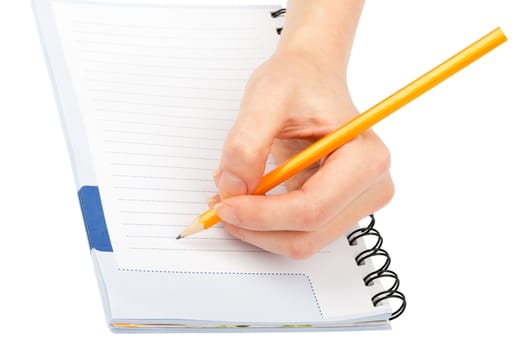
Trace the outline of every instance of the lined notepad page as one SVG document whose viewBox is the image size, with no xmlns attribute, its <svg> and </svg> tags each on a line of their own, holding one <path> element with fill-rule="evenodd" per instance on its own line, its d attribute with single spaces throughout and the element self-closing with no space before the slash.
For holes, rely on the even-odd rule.
<svg viewBox="0 0 520 350">
<path fill-rule="evenodd" d="M 367 272 L 355 265 L 353 248 L 349 247 L 344 237 L 306 261 L 297 261 L 273 255 L 253 246 L 241 242 L 224 232 L 219 225 L 203 233 L 180 240 L 174 239 L 197 215 L 207 209 L 207 200 L 216 193 L 212 172 L 218 165 L 223 141 L 237 114 L 244 85 L 255 67 L 272 54 L 278 39 L 275 29 L 278 25 L 267 7 L 247 7 L 199 8 L 156 5 L 103 4 L 74 1 L 54 1 L 53 6 L 61 42 L 87 136 L 95 174 L 97 179 L 111 241 L 118 266 L 123 269 L 155 271 L 185 271 L 247 273 L 304 273 L 310 277 L 323 314 L 327 317 L 339 317 L 345 314 L 364 314 L 373 308 L 367 295 L 373 295 L 361 281 Z"/>
</svg>

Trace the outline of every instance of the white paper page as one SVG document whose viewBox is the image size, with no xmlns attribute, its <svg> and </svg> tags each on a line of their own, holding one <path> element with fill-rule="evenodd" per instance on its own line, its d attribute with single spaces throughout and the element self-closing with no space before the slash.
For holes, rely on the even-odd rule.
<svg viewBox="0 0 520 350">
<path fill-rule="evenodd" d="M 136 5 L 55 1 L 53 6 L 65 56 L 86 130 L 111 241 L 118 266 L 122 269 L 155 271 L 248 273 L 259 274 L 303 274 L 307 276 L 322 316 L 330 319 L 376 312 L 369 299 L 376 292 L 363 284 L 362 278 L 367 272 L 354 263 L 354 250 L 343 237 L 310 259 L 299 261 L 273 255 L 255 247 L 243 243 L 226 234 L 219 225 L 205 232 L 180 240 L 174 239 L 197 215 L 207 209 L 207 199 L 216 192 L 211 173 L 218 165 L 222 143 L 238 112 L 239 103 L 245 83 L 253 70 L 273 52 L 278 39 L 275 29 L 277 25 L 265 7 L 241 7 L 205 8 L 142 4 Z"/>
</svg>

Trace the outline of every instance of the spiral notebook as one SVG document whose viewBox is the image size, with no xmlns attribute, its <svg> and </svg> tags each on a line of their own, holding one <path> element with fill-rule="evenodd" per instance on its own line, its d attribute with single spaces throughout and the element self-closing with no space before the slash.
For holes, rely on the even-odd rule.
<svg viewBox="0 0 520 350">
<path fill-rule="evenodd" d="M 296 260 L 271 254 L 234 239 L 218 225 L 206 232 L 181 240 L 175 239 L 179 232 L 207 207 L 206 200 L 216 192 L 211 173 L 218 165 L 222 143 L 237 114 L 243 88 L 251 72 L 273 52 L 282 29 L 284 10 L 274 6 L 203 7 L 174 5 L 167 1 L 139 1 L 33 0 L 33 6 L 70 155 L 82 212 L 108 324 L 111 330 L 123 332 L 186 331 L 323 330 L 389 328 L 391 319 L 401 314 L 405 306 L 404 295 L 398 291 L 399 279 L 389 268 L 390 258 L 383 246 L 372 216 L 366 226 L 352 228 L 336 241 L 307 260 Z M 392 310 L 389 300 L 398 300 L 397 307 Z M 270 159 L 267 168 L 276 166 Z M 371 237 L 369 246 L 364 237 Z"/>
</svg>

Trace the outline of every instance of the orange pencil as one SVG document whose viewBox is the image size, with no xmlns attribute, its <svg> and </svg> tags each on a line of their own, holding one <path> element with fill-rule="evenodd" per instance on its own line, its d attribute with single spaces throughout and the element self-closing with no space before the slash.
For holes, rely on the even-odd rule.
<svg viewBox="0 0 520 350">
<path fill-rule="evenodd" d="M 440 83 L 506 41 L 506 37 L 500 28 L 497 28 L 458 53 L 393 94 L 331 133 L 322 138 L 286 161 L 263 177 L 254 194 L 262 195 L 291 177 L 319 160 L 353 139 L 389 115 Z M 213 208 L 203 213 L 176 238 L 179 239 L 197 233 L 212 226 L 220 221 Z"/>
</svg>

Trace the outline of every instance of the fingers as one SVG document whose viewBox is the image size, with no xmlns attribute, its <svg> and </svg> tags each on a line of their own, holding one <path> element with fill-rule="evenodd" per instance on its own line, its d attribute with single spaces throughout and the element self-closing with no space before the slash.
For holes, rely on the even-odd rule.
<svg viewBox="0 0 520 350">
<path fill-rule="evenodd" d="M 302 259 L 306 258 L 312 254 L 310 247 L 317 247 L 316 242 L 313 242 L 314 238 L 313 233 L 308 232 L 286 231 L 255 231 L 244 229 L 225 223 L 224 224 L 224 228 L 228 233 L 243 241 L 275 254 L 287 256 L 296 259 Z"/>
<path fill-rule="evenodd" d="M 321 250 L 344 233 L 346 229 L 350 227 L 361 219 L 385 206 L 392 198 L 394 191 L 393 183 L 389 173 L 385 173 L 376 183 L 350 203 L 330 222 L 319 230 L 302 232 L 298 231 L 258 231 L 245 229 L 228 223 L 224 223 L 224 228 L 231 234 L 239 239 L 276 254 L 284 255 L 296 259 L 304 259 L 316 253 Z"/>
<path fill-rule="evenodd" d="M 209 198 L 207 204 L 209 209 L 213 207 L 222 200 L 218 194 Z"/>
<path fill-rule="evenodd" d="M 266 231 L 281 230 L 297 230 L 304 231 L 311 227 L 310 219 L 306 219 L 311 216 L 313 201 L 309 194 L 300 190 L 296 190 L 281 195 L 261 196 L 237 196 L 218 203 L 215 207 L 218 216 L 225 222 L 245 229 Z M 302 213 L 307 213 L 307 216 L 298 215 Z"/>
<path fill-rule="evenodd" d="M 278 195 L 266 196 L 239 196 L 227 199 L 216 207 L 218 215 L 223 221 L 243 229 L 259 231 L 274 231 L 279 230 L 302 231 L 315 231 L 324 226 L 341 212 L 348 205 L 371 186 L 388 171 L 390 161 L 388 152 L 383 144 L 373 132 L 369 132 L 341 148 L 331 155 L 320 169 L 299 189 Z"/>
<path fill-rule="evenodd" d="M 283 124 L 283 116 L 285 111 L 281 103 L 282 98 L 277 98 L 273 92 L 268 94 L 259 92 L 250 87 L 243 98 L 239 115 L 224 144 L 218 175 L 217 187 L 222 198 L 227 198 L 233 196 L 254 192 L 264 172 L 265 165 L 274 139 L 279 132 Z"/>
</svg>

